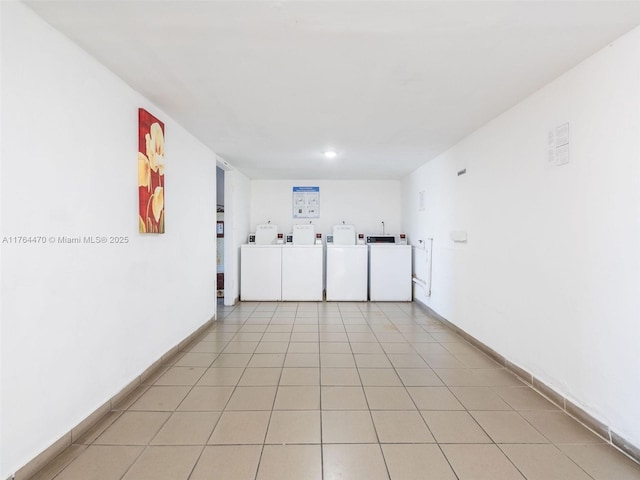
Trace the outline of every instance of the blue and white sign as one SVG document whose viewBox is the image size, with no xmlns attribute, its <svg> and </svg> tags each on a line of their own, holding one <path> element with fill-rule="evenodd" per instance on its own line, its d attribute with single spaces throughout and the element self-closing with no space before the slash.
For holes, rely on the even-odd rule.
<svg viewBox="0 0 640 480">
<path fill-rule="evenodd" d="M 320 197 L 319 186 L 293 186 L 293 218 L 319 218 Z"/>
</svg>

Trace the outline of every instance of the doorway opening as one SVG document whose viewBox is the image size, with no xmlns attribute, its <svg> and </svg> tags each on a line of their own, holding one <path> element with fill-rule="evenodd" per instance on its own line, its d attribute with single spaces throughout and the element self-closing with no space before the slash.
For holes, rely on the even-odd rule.
<svg viewBox="0 0 640 480">
<path fill-rule="evenodd" d="M 224 250 L 225 231 L 224 218 L 224 193 L 225 173 L 223 169 L 216 167 L 216 194 L 217 198 L 216 215 L 216 265 L 216 274 L 217 278 L 216 295 L 218 305 L 224 305 Z"/>
</svg>

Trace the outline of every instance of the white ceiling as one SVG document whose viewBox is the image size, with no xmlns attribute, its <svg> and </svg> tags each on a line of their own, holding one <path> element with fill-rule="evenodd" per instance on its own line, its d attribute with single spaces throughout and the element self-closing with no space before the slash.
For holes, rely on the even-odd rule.
<svg viewBox="0 0 640 480">
<path fill-rule="evenodd" d="M 613 40 L 640 24 L 640 2 L 604 1 L 360 1 L 101 1 L 97 0 L 57 1 L 26 1 L 31 8 L 161 108 L 227 161 L 252 178 L 343 179 L 401 178 Z M 333 148 L 340 154 L 334 161 L 323 160 L 322 151 Z"/>
</svg>

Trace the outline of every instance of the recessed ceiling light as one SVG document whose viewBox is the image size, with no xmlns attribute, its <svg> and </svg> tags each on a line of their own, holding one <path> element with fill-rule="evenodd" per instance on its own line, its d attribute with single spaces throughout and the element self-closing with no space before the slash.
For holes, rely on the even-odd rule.
<svg viewBox="0 0 640 480">
<path fill-rule="evenodd" d="M 326 151 L 325 153 L 324 151 L 324 156 L 329 159 L 335 158 L 337 155 L 338 154 L 334 151 Z"/>
</svg>

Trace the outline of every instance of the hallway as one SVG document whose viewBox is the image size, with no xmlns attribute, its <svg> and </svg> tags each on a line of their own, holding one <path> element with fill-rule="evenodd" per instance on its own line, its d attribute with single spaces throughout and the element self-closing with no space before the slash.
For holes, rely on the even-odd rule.
<svg viewBox="0 0 640 480">
<path fill-rule="evenodd" d="M 37 475 L 35 480 L 218 480 L 485 480 L 617 480 L 640 479 L 640 467 L 593 434 L 413 303 L 242 303 L 235 307 L 219 307 L 217 323 L 147 382 L 93 430 Z"/>
</svg>

